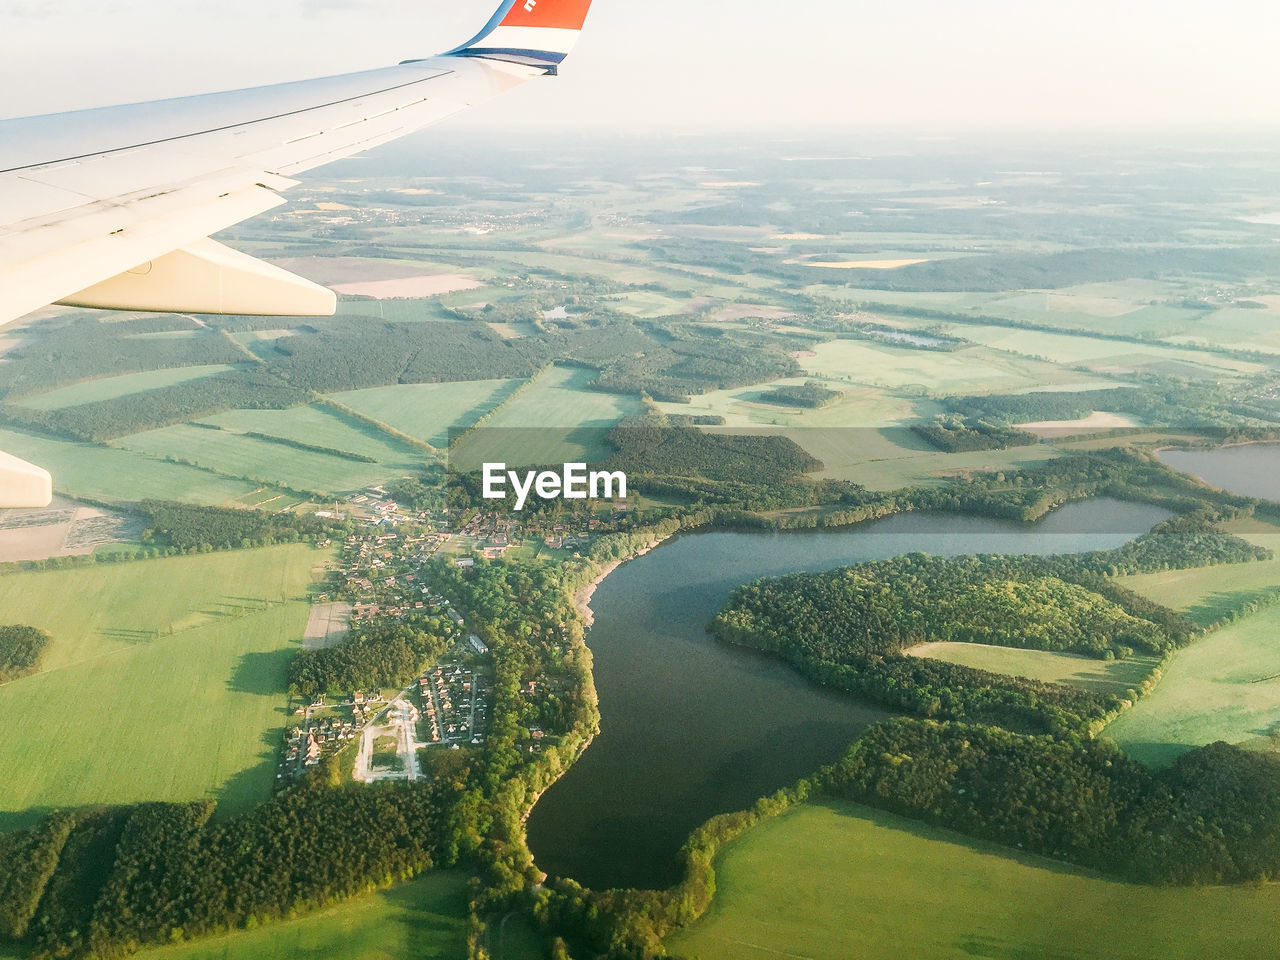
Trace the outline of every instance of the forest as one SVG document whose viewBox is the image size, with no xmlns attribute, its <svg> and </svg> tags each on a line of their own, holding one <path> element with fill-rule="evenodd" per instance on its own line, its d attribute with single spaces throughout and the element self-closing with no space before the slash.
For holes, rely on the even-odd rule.
<svg viewBox="0 0 1280 960">
<path fill-rule="evenodd" d="M 1169 640 L 1154 623 L 1131 615 L 1117 604 L 1078 585 L 1027 570 L 1015 560 L 977 556 L 939 558 L 916 553 L 819 574 L 797 574 L 738 587 L 711 626 L 722 640 L 774 651 L 801 644 L 807 656 L 840 664 L 852 657 L 899 656 L 907 648 L 926 641 L 979 643 L 1043 650 L 1056 650 L 1109 658 L 1129 656 L 1134 651 L 1159 654 L 1168 648 Z"/>
<path fill-rule="evenodd" d="M 175 548 L 180 551 L 233 549 L 304 540 L 317 541 L 349 532 L 345 523 L 320 518 L 310 514 L 272 513 L 256 510 L 203 506 L 172 501 L 145 499 L 138 502 L 136 510 L 148 520 L 148 526 L 142 536 L 144 542 Z"/>
<path fill-rule="evenodd" d="M 346 694 L 358 690 L 403 687 L 446 650 L 455 633 L 452 624 L 438 617 L 411 614 L 405 617 L 380 616 L 354 624 L 346 636 L 335 646 L 299 652 L 289 664 L 288 677 L 291 690 L 307 697 L 333 692 Z"/>
<path fill-rule="evenodd" d="M 37 957 L 120 957 L 150 943 L 174 942 L 278 919 L 414 875 L 434 865 L 450 865 L 475 848 L 481 828 L 479 798 L 462 780 L 438 778 L 409 785 L 341 785 L 336 759 L 323 764 L 300 785 L 231 820 L 212 819 L 213 801 L 183 804 L 157 803 L 56 813 L 31 829 L 0 835 L 0 931 L 8 940 L 24 939 Z"/>
<path fill-rule="evenodd" d="M 699 477 L 709 480 L 768 486 L 822 467 L 821 463 L 808 454 L 791 439 L 780 435 L 747 435 L 707 433 L 692 427 L 672 426 L 657 418 L 634 418 L 623 421 L 604 436 L 616 451 L 605 462 L 606 468 L 624 470 L 633 484 L 651 476 Z"/>
<path fill-rule="evenodd" d="M 989 723 L 1029 733 L 1087 734 L 1123 705 L 1117 697 L 902 654 L 918 642 L 945 640 L 1074 652 L 1104 659 L 1124 658 L 1139 653 L 1162 655 L 1196 638 L 1202 630 L 1182 616 L 1108 581 L 1115 571 L 1135 572 L 1264 559 L 1270 552 L 1235 537 L 1208 529 L 1201 517 L 1176 517 L 1117 550 L 1055 556 L 966 556 L 940 559 L 919 553 L 825 572 L 762 580 L 737 588 L 707 628 L 722 641 L 751 647 L 785 659 L 809 678 L 895 709 L 922 716 Z"/>
<path fill-rule="evenodd" d="M 1037 738 L 986 726 L 902 719 L 890 720 L 871 728 L 830 773 L 827 787 L 832 793 L 989 840 L 1147 883 L 1207 884 L 1267 881 L 1280 876 L 1280 757 L 1218 743 L 1187 752 L 1167 769 L 1153 771 L 1123 756 L 1109 741 Z"/>
<path fill-rule="evenodd" d="M 1013 446 L 1022 446 L 1038 443 L 1038 438 L 1034 435 L 1005 425 L 974 417 L 954 415 L 938 415 L 933 421 L 923 424 L 912 424 L 911 429 L 938 449 L 949 453 L 993 449 L 1003 449 Z"/>
<path fill-rule="evenodd" d="M 764 402 L 787 406 L 815 409 L 829 405 L 841 397 L 840 391 L 830 389 L 815 381 L 809 381 L 801 385 L 783 385 L 772 388 L 762 393 L 760 399 Z"/>
</svg>

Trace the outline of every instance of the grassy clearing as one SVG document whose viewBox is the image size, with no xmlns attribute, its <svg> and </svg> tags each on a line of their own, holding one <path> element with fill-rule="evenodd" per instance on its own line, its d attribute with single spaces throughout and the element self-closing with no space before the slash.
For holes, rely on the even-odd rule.
<svg viewBox="0 0 1280 960">
<path fill-rule="evenodd" d="M 342 314 L 369 316 L 396 322 L 458 322 L 457 318 L 445 312 L 438 301 L 434 299 L 403 299 L 385 300 L 363 299 L 345 299 L 341 301 L 339 309 Z M 473 302 L 483 291 L 472 289 L 467 291 L 473 298 L 467 302 Z"/>
<path fill-rule="evenodd" d="M 200 422 L 214 424 L 234 432 L 256 432 L 288 440 L 331 448 L 373 458 L 379 462 L 403 469 L 422 459 L 423 453 L 367 424 L 327 407 L 312 405 L 282 410 L 238 410 L 206 418 Z"/>
<path fill-rule="evenodd" d="M 32 819 L 39 808 L 216 797 L 227 810 L 242 809 L 268 796 L 285 710 L 285 669 L 303 633 L 309 611 L 305 595 L 321 553 L 306 545 L 291 546 L 6 576 L 0 594 L 0 622 L 30 622 L 52 636 L 40 673 L 0 686 L 0 722 L 7 734 L 0 741 L 0 826 L 7 827 Z"/>
<path fill-rule="evenodd" d="M 802 957 L 812 960 L 897 960 L 906 954 L 918 960 L 952 960 L 957 957 L 1059 960 L 1199 960 L 1210 955 L 1245 960 L 1274 957 L 1274 918 L 1280 906 L 1280 886 L 1190 889 L 1145 887 L 1111 881 L 852 804 L 831 802 L 805 805 L 757 827 L 729 847 L 717 864 L 717 893 L 711 910 L 700 920 L 666 942 L 672 952 L 705 960 Z"/>
<path fill-rule="evenodd" d="M 1276 553 L 1273 559 L 1240 564 L 1226 564 L 1183 570 L 1172 570 L 1117 578 L 1118 583 L 1155 601 L 1186 614 L 1197 623 L 1208 625 L 1253 599 L 1280 586 L 1280 528 L 1250 519 L 1226 524 L 1225 529 Z"/>
<path fill-rule="evenodd" d="M 131 435 L 114 442 L 119 447 L 154 457 L 176 455 L 187 461 L 232 477 L 240 477 L 259 483 L 282 485 L 293 489 L 337 493 L 350 492 L 393 477 L 412 475 L 418 467 L 407 452 L 403 458 L 391 463 L 364 463 L 223 431 L 207 430 L 186 423 Z"/>
<path fill-rule="evenodd" d="M 459 960 L 466 956 L 467 878 L 459 871 L 432 872 L 388 890 L 358 897 L 296 919 L 192 943 L 159 948 L 138 954 L 146 960 L 295 960 L 302 957 L 339 958 L 354 960 Z"/>
<path fill-rule="evenodd" d="M 176 498 L 203 504 L 219 504 L 250 494 L 259 484 L 228 476 L 212 474 L 186 465 L 166 463 L 155 457 L 128 450 L 37 436 L 16 430 L 0 429 L 0 449 L 42 466 L 52 474 L 55 490 L 71 496 L 110 501 L 134 501 L 145 497 Z M 160 451 L 157 456 L 162 457 L 175 452 L 171 449 Z"/>
<path fill-rule="evenodd" d="M 1109 726 L 1105 732 L 1128 753 L 1143 762 L 1163 765 L 1193 747 L 1220 740 L 1275 748 L 1280 728 L 1280 607 L 1270 607 L 1214 632 L 1174 655 L 1155 690 Z"/>
<path fill-rule="evenodd" d="M 1138 687 L 1158 664 L 1158 657 L 1135 657 L 1121 661 L 1104 661 L 1076 654 L 1053 651 L 1028 650 L 977 643 L 932 642 L 918 645 L 907 652 L 914 656 L 921 656 L 997 673 L 1026 677 L 1046 682 L 1064 683 L 1103 694 L 1124 694 L 1126 690 Z"/>
<path fill-rule="evenodd" d="M 1029 358 L 1012 358 L 981 349 L 969 348 L 949 353 L 892 347 L 855 340 L 836 340 L 815 346 L 816 357 L 799 357 L 800 364 L 808 373 L 832 379 L 926 396 L 966 393 L 1006 392 L 1045 383 L 1070 382 L 1078 377 L 1071 371 Z"/>
<path fill-rule="evenodd" d="M 90 380 L 24 398 L 20 402 L 22 406 L 43 410 L 61 409 L 87 403 L 107 400 L 136 393 L 209 377 L 239 369 L 235 364 L 208 364 L 204 365 L 160 369 L 146 372 Z"/>
<path fill-rule="evenodd" d="M 764 425 L 800 428 L 877 428 L 929 418 L 941 408 L 930 401 L 904 398 L 874 387 L 853 386 L 843 381 L 828 381 L 823 385 L 842 392 L 843 396 L 828 406 L 815 409 L 782 406 L 760 400 L 771 387 L 786 385 L 800 385 L 812 381 L 813 377 L 782 378 L 767 384 L 712 391 L 691 397 L 689 403 L 658 403 L 659 407 L 669 414 L 724 416 L 727 427 L 748 427 Z"/>
<path fill-rule="evenodd" d="M 495 410 L 492 415 L 451 449 L 450 458 L 454 465 L 466 469 L 475 469 L 485 461 L 501 461 L 514 465 L 598 460 L 608 455 L 610 448 L 603 442 L 603 434 L 624 417 L 643 413 L 643 405 L 637 398 L 591 391 L 585 384 L 595 376 L 595 371 L 572 368 L 550 367 Z"/>
<path fill-rule="evenodd" d="M 1277 311 L 1273 308 L 1267 309 L 1224 308 L 1199 317 L 1194 324 L 1189 324 L 1179 330 L 1179 335 L 1167 337 L 1170 342 L 1217 345 L 1241 349 L 1260 350 L 1270 353 L 1280 353 L 1280 318 Z"/>
<path fill-rule="evenodd" d="M 451 432 L 461 432 L 503 401 L 522 382 L 521 380 L 491 380 L 388 386 L 332 394 L 333 399 L 363 414 L 440 448 L 447 446 Z"/>
<path fill-rule="evenodd" d="M 880 431 L 857 431 L 805 430 L 795 431 L 793 438 L 805 449 L 823 462 L 825 468 L 814 477 L 851 480 L 876 490 L 891 490 L 918 483 L 924 484 L 937 483 L 942 477 L 974 471 L 993 471 L 1029 468 L 1062 455 L 1062 451 L 1053 445 L 1040 444 L 996 450 L 955 453 L 918 449 L 924 443 L 904 428 L 890 428 Z"/>
<path fill-rule="evenodd" d="M 1199 369 L 1201 377 L 1217 377 L 1223 373 L 1252 374 L 1264 369 L 1261 364 L 1225 357 L 1202 350 L 1130 343 L 1063 334 L 996 326 L 960 324 L 949 326 L 948 332 L 993 348 L 1030 357 L 1045 357 L 1060 363 L 1082 364 L 1103 372 L 1129 372 L 1165 363 L 1173 363 Z"/>
</svg>

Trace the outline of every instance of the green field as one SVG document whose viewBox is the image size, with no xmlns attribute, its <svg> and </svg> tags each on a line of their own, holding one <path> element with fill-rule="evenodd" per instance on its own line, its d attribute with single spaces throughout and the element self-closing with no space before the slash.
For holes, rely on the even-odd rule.
<svg viewBox="0 0 1280 960">
<path fill-rule="evenodd" d="M 298 448 L 229 432 L 205 429 L 188 424 L 180 424 L 131 435 L 113 442 L 118 447 L 156 458 L 172 455 L 223 475 L 247 479 L 255 484 L 276 484 L 299 490 L 335 494 L 353 491 L 391 478 L 413 475 L 419 470 L 420 456 L 414 457 L 406 446 L 404 455 L 390 463 L 367 463 Z M 258 418 L 251 415 L 248 420 L 255 423 Z"/>
<path fill-rule="evenodd" d="M 1197 623 L 1208 625 L 1256 597 L 1280 586 L 1280 529 L 1254 520 L 1230 523 L 1226 529 L 1274 552 L 1273 559 L 1240 564 L 1227 564 L 1184 570 L 1172 570 L 1117 578 L 1118 583 L 1153 600 L 1186 614 Z"/>
<path fill-rule="evenodd" d="M 157 458 L 128 450 L 39 436 L 15 430 L 0 429 L 0 449 L 30 461 L 51 471 L 55 491 L 77 497 L 111 501 L 133 501 L 148 497 L 179 499 L 200 504 L 219 504 L 251 494 L 260 484 L 233 477 L 212 473 L 182 464 L 167 463 Z M 161 457 L 177 452 L 171 449 L 156 454 Z"/>
<path fill-rule="evenodd" d="M 596 374 L 591 370 L 553 366 L 548 368 L 507 400 L 475 429 L 462 438 L 450 451 L 451 463 L 462 469 L 477 469 L 482 462 L 499 461 L 517 465 L 599 460 L 610 452 L 602 434 L 624 417 L 643 413 L 643 405 L 637 398 L 592 391 L 586 385 Z"/>
<path fill-rule="evenodd" d="M 1085 335 L 1078 336 L 998 326 L 959 324 L 948 328 L 949 333 L 1001 350 L 1032 357 L 1046 357 L 1060 363 L 1081 364 L 1098 371 L 1121 373 L 1150 368 L 1171 362 L 1199 369 L 1199 377 L 1216 378 L 1224 373 L 1249 374 L 1260 372 L 1265 367 L 1258 363 L 1225 357 L 1204 350 L 1099 339 Z"/>
<path fill-rule="evenodd" d="M 7 733 L 0 741 L 0 826 L 9 827 L 31 820 L 41 808 L 157 800 L 182 800 L 213 796 L 232 811 L 256 803 L 269 795 L 285 708 L 285 669 L 299 642 L 309 613 L 305 598 L 314 566 L 327 556 L 306 545 L 126 563 L 71 570 L 12 574 L 0 580 L 0 623 L 28 623 L 46 630 L 52 637 L 39 673 L 0 686 L 0 724 Z"/>
<path fill-rule="evenodd" d="M 912 649 L 912 654 L 988 671 L 1026 677 L 1046 682 L 1065 683 L 1099 693 L 1123 695 L 1125 691 L 1140 685 L 1158 664 L 1158 657 L 1135 657 L 1124 660 L 1105 661 L 1076 654 L 1054 651 L 1029 650 L 985 644 L 954 642 L 924 643 Z"/>
<path fill-rule="evenodd" d="M 362 456 L 373 458 L 379 462 L 401 469 L 421 461 L 423 452 L 374 427 L 331 408 L 318 405 L 311 405 L 279 410 L 236 410 L 206 418 L 199 422 L 213 424 L 235 432 L 255 432 L 292 441 L 335 449 Z"/>
<path fill-rule="evenodd" d="M 1219 740 L 1255 745 L 1271 745 L 1280 734 L 1280 606 L 1272 606 L 1213 632 L 1173 655 L 1157 688 L 1111 724 L 1104 732 L 1134 758 L 1153 764 L 1167 763 L 1188 749 Z"/>
<path fill-rule="evenodd" d="M 771 425 L 799 428 L 844 428 L 859 427 L 876 428 L 927 419 L 941 409 L 932 401 L 905 398 L 879 388 L 852 385 L 841 381 L 827 381 L 822 384 L 843 394 L 827 406 L 814 409 L 788 406 L 766 402 L 762 398 L 771 388 L 786 385 L 800 385 L 814 380 L 813 376 L 774 380 L 765 384 L 714 391 L 692 396 L 689 403 L 660 402 L 658 406 L 668 414 L 724 416 L 727 427 Z"/>
<path fill-rule="evenodd" d="M 305 957 L 350 960 L 462 960 L 466 955 L 467 875 L 456 871 L 432 872 L 388 890 L 358 897 L 296 919 L 199 941 L 146 951 L 138 955 L 145 960 L 297 960 Z"/>
<path fill-rule="evenodd" d="M 1212 632 L 1174 655 L 1156 689 L 1106 728 L 1106 734 L 1143 762 L 1163 764 L 1192 747 L 1222 739 L 1231 742 L 1271 746 L 1273 731 L 1280 731 L 1280 680 L 1260 679 L 1280 672 L 1280 607 L 1269 607 Z M 1117 578 L 1119 584 L 1188 615 L 1199 624 L 1209 624 L 1280 585 L 1280 553 L 1272 559 L 1240 564 L 1224 564 L 1187 570 L 1174 570 Z M 1280 528 L 1250 518 L 1226 524 L 1226 529 L 1274 551 L 1280 548 Z"/>
<path fill-rule="evenodd" d="M 799 362 L 806 372 L 830 379 L 906 392 L 919 396 L 938 396 L 961 393 L 1007 392 L 1046 383 L 1068 383 L 1079 378 L 1073 371 L 1035 359 L 1009 356 L 980 348 L 968 348 L 952 352 L 931 351 L 893 347 L 860 340 L 836 340 L 814 346 L 814 357 L 800 357 Z"/>
<path fill-rule="evenodd" d="M 224 364 L 201 365 L 161 369 L 140 373 L 94 379 L 23 398 L 21 402 L 22 406 L 43 410 L 61 409 L 87 403 L 112 399 L 127 395 L 209 377 L 238 369 L 236 365 Z M 186 336 L 188 331 L 176 331 Z"/>
<path fill-rule="evenodd" d="M 805 958 L 809 960 L 901 960 L 950 960 L 972 956 L 1006 960 L 1195 960 L 1211 957 L 1249 960 L 1275 957 L 1275 918 L 1280 908 L 1280 888 L 1274 885 L 1227 888 L 1157 888 L 1120 883 L 848 803 L 807 804 L 759 826 L 729 846 L 717 862 L 717 893 L 708 914 L 666 941 L 671 952 L 704 960 L 751 960 L 755 958 Z"/>
<path fill-rule="evenodd" d="M 333 400 L 404 433 L 441 448 L 447 446 L 451 432 L 457 433 L 464 430 L 503 401 L 523 380 L 492 380 L 387 386 L 332 394 Z"/>
</svg>

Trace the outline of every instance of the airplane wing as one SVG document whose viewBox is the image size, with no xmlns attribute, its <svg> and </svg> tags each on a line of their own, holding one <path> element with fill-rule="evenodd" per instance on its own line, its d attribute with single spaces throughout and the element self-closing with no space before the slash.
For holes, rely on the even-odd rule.
<svg viewBox="0 0 1280 960">
<path fill-rule="evenodd" d="M 506 0 L 471 41 L 439 55 L 377 70 L 215 94 L 0 121 L 0 325 L 52 303 L 102 308 L 175 312 L 331 316 L 337 304 L 334 294 L 325 288 L 209 239 L 211 234 L 284 203 L 281 193 L 295 184 L 294 175 L 394 139 L 490 99 L 533 78 L 554 74 L 580 34 L 591 0 Z M 46 472 L 0 454 L 0 506 L 42 506 L 51 499 L 51 482 Z"/>
</svg>

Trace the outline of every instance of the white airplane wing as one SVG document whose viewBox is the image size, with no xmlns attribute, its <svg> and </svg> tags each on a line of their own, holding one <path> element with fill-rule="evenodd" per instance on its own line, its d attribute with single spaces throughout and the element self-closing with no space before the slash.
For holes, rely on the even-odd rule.
<svg viewBox="0 0 1280 960">
<path fill-rule="evenodd" d="M 284 203 L 280 193 L 296 183 L 291 176 L 402 136 L 538 77 L 555 73 L 579 35 L 591 0 L 506 0 L 472 41 L 440 55 L 371 71 L 223 93 L 0 121 L 0 325 L 52 303 L 104 308 L 174 312 L 331 316 L 337 300 L 328 289 L 208 239 L 211 234 Z M 51 499 L 51 480 L 45 471 L 0 453 L 0 506 L 41 506 Z"/>
</svg>

